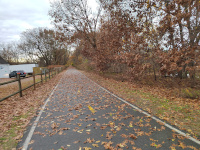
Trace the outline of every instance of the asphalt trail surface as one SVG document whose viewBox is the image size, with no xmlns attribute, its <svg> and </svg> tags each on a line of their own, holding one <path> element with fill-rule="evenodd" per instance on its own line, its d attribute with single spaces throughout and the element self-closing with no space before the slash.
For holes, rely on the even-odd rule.
<svg viewBox="0 0 200 150">
<path fill-rule="evenodd" d="M 108 149 L 112 150 L 116 149 L 151 150 L 157 149 L 166 150 L 170 149 L 174 150 L 185 149 L 199 149 L 200 145 L 178 134 L 150 117 L 145 115 L 117 98 L 99 86 L 75 69 L 68 69 L 64 75 L 48 100 L 44 108 L 38 121 L 32 122 L 36 124 L 35 128 L 29 126 L 22 140 L 18 145 L 17 148 L 31 149 L 36 150 L 57 150 L 66 149 L 71 150 Z M 33 134 L 29 133 L 33 132 Z"/>
</svg>

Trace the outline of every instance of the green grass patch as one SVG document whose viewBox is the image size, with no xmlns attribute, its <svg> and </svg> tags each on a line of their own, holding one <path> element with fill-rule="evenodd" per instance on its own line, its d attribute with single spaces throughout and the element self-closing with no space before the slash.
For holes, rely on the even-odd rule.
<svg viewBox="0 0 200 150">
<path fill-rule="evenodd" d="M 18 131 L 22 130 L 21 125 L 25 125 L 22 123 L 20 124 L 14 123 L 17 122 L 21 119 L 27 119 L 30 114 L 34 109 L 32 106 L 28 112 L 24 114 L 19 116 L 15 116 L 12 120 L 14 121 L 11 126 L 9 130 L 7 131 L 6 132 L 4 136 L 5 137 L 0 138 L 0 143 L 1 147 L 5 150 L 9 150 L 16 147 L 18 142 L 17 139 L 14 138 L 18 136 L 17 132 L 18 134 Z"/>
<path fill-rule="evenodd" d="M 28 114 L 30 113 L 28 113 L 18 116 L 16 116 L 12 119 L 15 121 L 20 119 L 23 118 L 25 119 L 28 118 Z"/>
<path fill-rule="evenodd" d="M 17 137 L 16 131 L 20 129 L 19 128 L 15 126 L 11 128 L 11 129 L 7 131 L 5 136 L 6 137 L 0 138 L 4 140 L 0 140 L 0 144 L 1 144 L 3 149 L 5 150 L 9 150 L 16 147 L 17 145 L 17 141 L 15 139 L 16 135 Z"/>
<path fill-rule="evenodd" d="M 1 139 L 0 137 L 0 141 L 3 141 L 7 139 L 7 138 L 2 137 Z"/>
</svg>

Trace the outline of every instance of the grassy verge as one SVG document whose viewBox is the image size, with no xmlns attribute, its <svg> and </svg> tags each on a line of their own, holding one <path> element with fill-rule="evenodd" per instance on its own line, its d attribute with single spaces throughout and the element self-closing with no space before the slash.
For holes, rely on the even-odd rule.
<svg viewBox="0 0 200 150">
<path fill-rule="evenodd" d="M 116 77 L 113 74 L 113 78 L 105 78 L 105 77 L 101 75 L 101 76 L 91 72 L 86 72 L 82 71 L 84 74 L 102 86 L 106 88 L 120 97 L 139 107 L 153 115 L 158 117 L 172 124 L 177 126 L 181 129 L 186 131 L 194 137 L 199 139 L 200 131 L 200 117 L 199 119 L 200 111 L 200 101 L 196 100 L 189 99 L 177 97 L 174 97 L 170 95 L 165 95 L 164 93 L 165 88 L 153 88 L 149 86 L 140 85 L 128 82 L 123 82 L 112 79 Z"/>
<path fill-rule="evenodd" d="M 5 132 L 3 137 L 1 138 L 0 139 L 0 144 L 2 148 L 6 150 L 8 149 L 12 149 L 12 148 L 17 146 L 17 143 L 20 138 L 22 138 L 23 134 L 21 131 L 22 131 L 27 124 L 28 123 L 23 123 L 25 122 L 20 120 L 26 120 L 30 119 L 29 116 L 34 113 L 34 109 L 32 106 L 29 111 L 24 114 L 23 114 L 19 116 L 14 116 L 12 120 L 12 122 L 16 122 L 14 123 L 12 123 L 9 129 Z"/>
</svg>

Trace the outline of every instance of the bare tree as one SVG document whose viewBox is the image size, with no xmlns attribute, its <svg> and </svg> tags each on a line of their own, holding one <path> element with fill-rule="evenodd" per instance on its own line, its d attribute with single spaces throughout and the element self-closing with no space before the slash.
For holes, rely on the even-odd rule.
<svg viewBox="0 0 200 150">
<path fill-rule="evenodd" d="M 13 43 L 9 43 L 5 44 L 5 43 L 0 44 L 0 54 L 2 57 L 3 58 L 9 63 L 12 64 L 17 64 L 20 60 L 19 61 L 20 57 L 20 51 L 18 47 L 18 44 L 15 42 L 11 42 Z"/>
<path fill-rule="evenodd" d="M 102 5 L 99 5 L 98 10 L 93 11 L 92 13 L 92 9 L 88 6 L 88 1 L 86 0 L 63 0 L 59 1 L 54 1 L 51 5 L 51 9 L 49 12 L 49 14 L 52 18 L 56 28 L 69 36 L 71 36 L 76 32 L 80 33 L 83 38 L 88 42 L 89 42 L 93 49 L 93 51 L 96 51 L 97 46 L 96 42 L 96 38 L 97 26 L 102 10 Z"/>
<path fill-rule="evenodd" d="M 22 33 L 21 38 L 21 42 L 20 47 L 23 51 L 25 55 L 29 56 L 29 58 L 34 59 L 32 58 L 42 61 L 45 66 L 59 64 L 66 64 L 68 57 L 68 52 L 65 45 L 56 40 L 56 34 L 53 30 L 42 28 L 33 28 L 35 29 L 28 30 Z"/>
</svg>

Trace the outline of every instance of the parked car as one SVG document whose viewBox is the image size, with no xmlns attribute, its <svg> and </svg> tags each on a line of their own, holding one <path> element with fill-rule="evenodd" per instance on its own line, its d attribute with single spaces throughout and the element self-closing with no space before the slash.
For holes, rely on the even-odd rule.
<svg viewBox="0 0 200 150">
<path fill-rule="evenodd" d="M 14 71 L 9 74 L 10 79 L 12 77 L 17 77 L 17 74 L 20 74 L 20 77 L 26 77 L 26 73 L 22 70 L 18 70 L 20 71 Z"/>
</svg>

